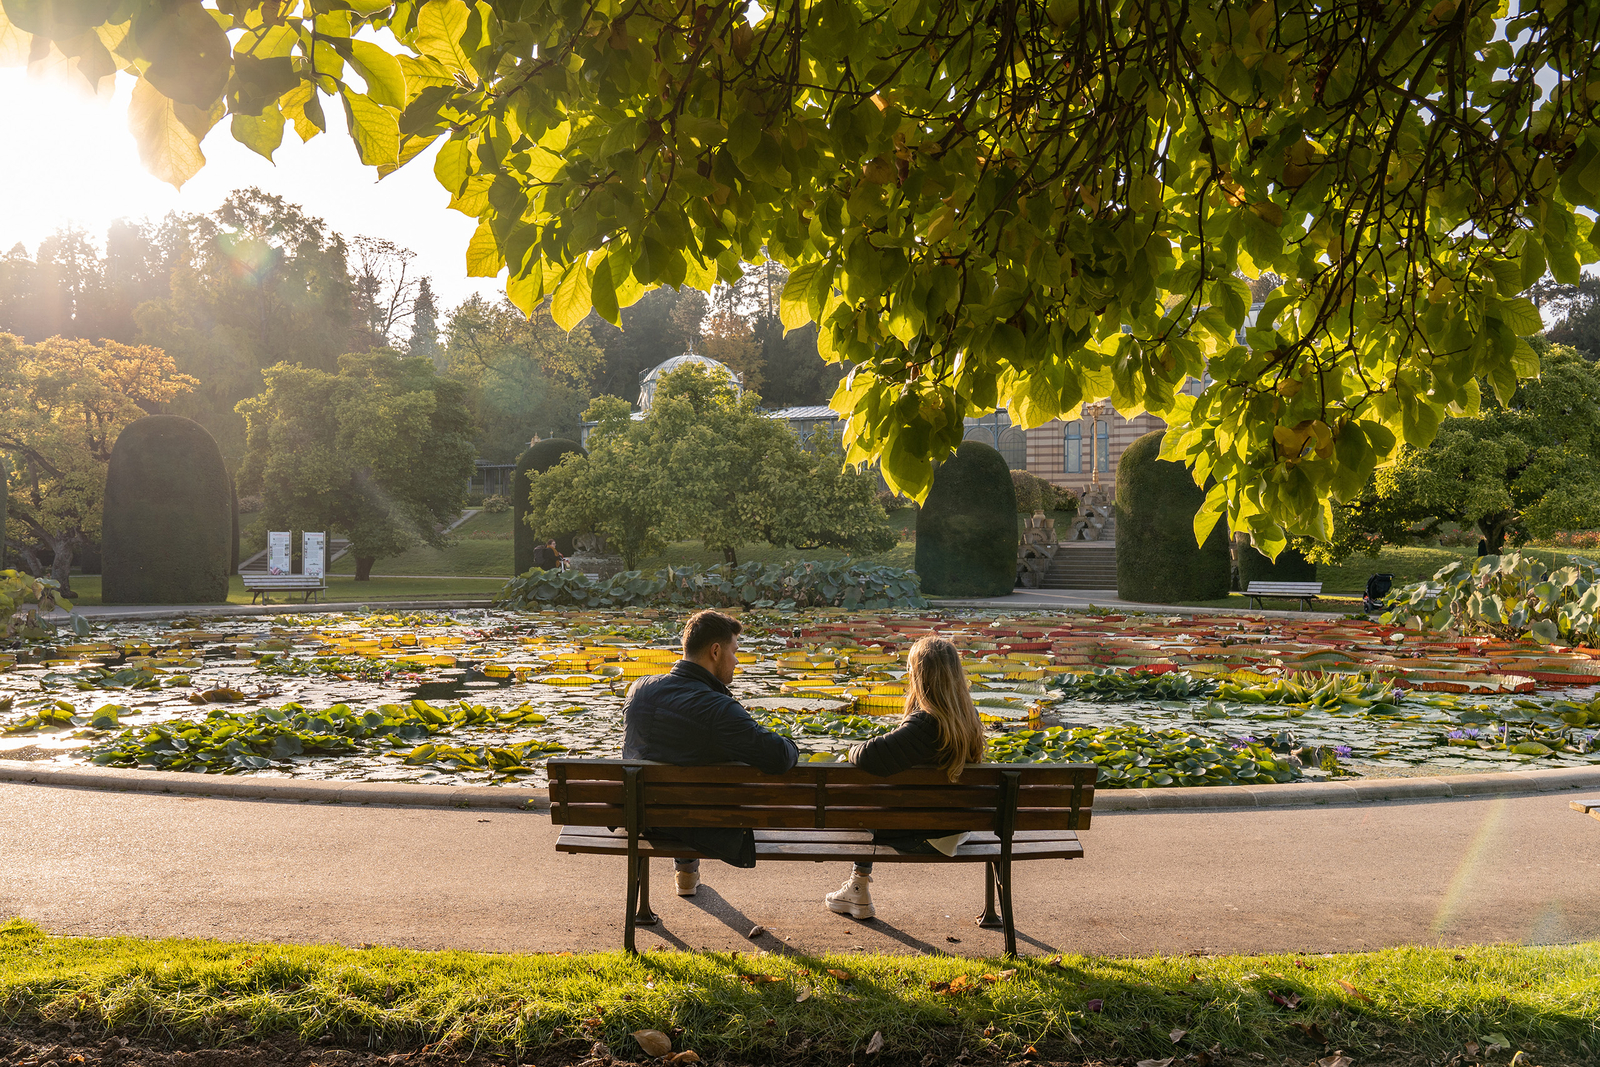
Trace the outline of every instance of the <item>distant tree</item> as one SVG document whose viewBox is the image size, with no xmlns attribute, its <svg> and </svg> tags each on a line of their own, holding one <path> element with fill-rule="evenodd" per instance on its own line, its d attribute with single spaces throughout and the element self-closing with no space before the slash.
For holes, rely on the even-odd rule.
<svg viewBox="0 0 1600 1067">
<path fill-rule="evenodd" d="M 597 398 L 584 415 L 598 423 L 589 436 L 590 457 L 570 456 L 543 474 L 531 477 L 529 521 L 537 529 L 564 529 L 604 534 L 630 569 L 669 540 L 697 539 L 735 565 L 740 547 L 758 539 L 780 546 L 835 547 L 866 554 L 891 548 L 896 539 L 876 498 L 874 477 L 846 468 L 837 442 L 824 438 L 808 453 L 784 423 L 760 413 L 756 394 L 736 395 L 729 379 L 689 364 L 661 379 L 648 418 L 633 420 L 628 402 L 608 397 Z"/>
<path fill-rule="evenodd" d="M 248 448 L 238 481 L 242 491 L 263 493 L 266 519 L 276 528 L 328 530 L 351 539 L 358 581 L 369 580 L 374 560 L 402 552 L 419 543 L 442 545 L 441 527 L 460 512 L 473 466 L 472 426 L 462 383 L 437 375 L 427 359 L 377 351 L 340 356 L 337 373 L 281 363 L 266 370 L 264 392 L 238 405 L 248 427 Z"/>
<path fill-rule="evenodd" d="M 414 252 L 389 240 L 367 236 L 356 236 L 350 243 L 354 253 L 352 266 L 354 311 L 357 333 L 366 335 L 358 339 L 371 347 L 398 346 L 401 342 L 400 334 L 411 322 L 420 281 L 410 270 Z"/>
<path fill-rule="evenodd" d="M 66 226 L 41 241 L 35 261 L 37 269 L 34 298 L 38 302 L 41 321 L 39 327 L 44 335 L 83 338 L 97 338 L 104 335 L 100 321 L 104 300 L 104 271 L 98 249 L 89 235 L 78 226 Z"/>
<path fill-rule="evenodd" d="M 438 313 L 430 279 L 425 276 L 419 280 L 416 294 L 412 306 L 412 328 L 407 350 L 408 355 L 427 358 L 433 361 L 437 371 L 443 372 L 447 365 L 439 340 Z"/>
<path fill-rule="evenodd" d="M 58 338 L 28 345 L 15 335 L 0 334 L 0 451 L 11 455 L 9 514 L 3 536 L 12 551 L 36 577 L 48 572 L 67 591 L 75 551 L 98 541 L 107 464 L 121 430 L 147 414 L 145 408 L 161 405 L 191 390 L 195 379 L 175 373 L 174 361 L 156 348 Z"/>
<path fill-rule="evenodd" d="M 747 265 L 744 274 L 732 287 L 736 305 L 749 320 L 753 340 L 760 350 L 759 360 L 762 372 L 760 391 L 767 406 L 777 409 L 806 405 L 822 405 L 828 403 L 847 367 L 842 364 L 824 362 L 817 350 L 817 327 L 809 323 L 787 334 L 781 321 L 779 301 L 790 272 L 782 264 L 769 260 L 759 265 Z"/>
<path fill-rule="evenodd" d="M 542 474 L 530 476 L 530 498 L 526 521 L 532 528 L 571 530 L 581 534 L 602 534 L 611 550 L 620 555 L 627 570 L 637 569 L 642 558 L 662 550 L 673 486 L 662 475 L 659 458 L 642 423 L 631 420 L 631 403 L 618 397 L 599 397 L 582 413 L 585 420 L 598 422 L 588 438 L 589 456 L 573 454 Z"/>
<path fill-rule="evenodd" d="M 603 365 L 604 354 L 581 324 L 568 333 L 555 326 L 543 305 L 529 318 L 508 301 L 491 302 L 476 294 L 452 311 L 445 328 L 448 376 L 464 385 L 466 401 L 474 416 L 479 458 L 498 463 L 514 463 L 535 436 L 576 438 L 589 387 Z"/>
<path fill-rule="evenodd" d="M 1541 357 L 1540 377 L 1522 382 L 1507 405 L 1501 405 L 1485 387 L 1479 415 L 1445 419 L 1428 449 L 1405 449 L 1398 463 L 1380 470 L 1357 501 L 1337 509 L 1335 531 L 1330 543 L 1294 542 L 1308 558 L 1331 563 L 1359 549 L 1375 553 L 1382 544 L 1403 544 L 1433 535 L 1445 521 L 1479 529 L 1492 552 L 1499 553 L 1507 543 L 1547 537 L 1561 530 L 1600 526 L 1600 367 L 1572 349 L 1534 338 Z"/>
<path fill-rule="evenodd" d="M 352 350 L 369 331 L 356 322 L 353 285 L 344 241 L 298 207 L 256 188 L 233 192 L 212 214 L 172 218 L 162 239 L 169 243 L 172 267 L 169 296 L 142 305 L 135 313 L 139 339 L 169 351 L 181 370 L 198 378 L 203 385 L 172 409 L 202 424 L 215 438 L 232 466 L 244 451 L 244 426 L 235 405 L 262 390 L 262 370 L 283 361 L 334 373 L 339 355 Z"/>
<path fill-rule="evenodd" d="M 1543 335 L 1551 343 L 1569 346 L 1591 360 L 1600 360 L 1600 276 L 1585 274 L 1575 286 L 1557 286 L 1552 283 L 1544 294 L 1551 314 L 1560 318 Z M 1541 304 L 1541 311 L 1545 310 L 1545 304 Z"/>
<path fill-rule="evenodd" d="M 40 303 L 36 297 L 37 269 L 25 246 L 19 242 L 0 258 L 0 332 L 6 332 L 26 340 L 40 340 L 44 337 Z"/>
<path fill-rule="evenodd" d="M 762 348 L 756 339 L 749 318 L 737 309 L 734 289 L 724 286 L 715 293 L 701 327 L 699 353 L 724 364 L 737 376 L 745 390 L 761 393 L 764 381 L 764 364 Z"/>
<path fill-rule="evenodd" d="M 622 309 L 620 329 L 593 313 L 581 323 L 604 352 L 604 364 L 593 383 L 593 395 L 636 399 L 643 374 L 668 359 L 688 351 L 696 344 L 704 311 L 704 295 L 690 289 L 661 288 L 652 291 L 630 307 Z"/>
</svg>

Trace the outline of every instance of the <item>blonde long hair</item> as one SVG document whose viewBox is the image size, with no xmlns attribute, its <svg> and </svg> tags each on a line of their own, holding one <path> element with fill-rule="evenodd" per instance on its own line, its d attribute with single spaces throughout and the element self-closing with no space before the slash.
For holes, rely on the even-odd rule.
<svg viewBox="0 0 1600 1067">
<path fill-rule="evenodd" d="M 929 635 L 918 640 L 909 651 L 906 696 L 904 710 L 907 717 L 919 709 L 931 714 L 938 723 L 940 742 L 940 767 L 952 782 L 958 781 L 965 763 L 982 761 L 985 749 L 983 727 L 970 693 L 957 648 L 950 641 Z"/>
</svg>

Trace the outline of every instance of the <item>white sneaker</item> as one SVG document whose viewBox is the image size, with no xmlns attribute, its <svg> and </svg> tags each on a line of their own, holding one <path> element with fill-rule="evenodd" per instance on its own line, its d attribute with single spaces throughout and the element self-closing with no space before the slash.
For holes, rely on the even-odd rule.
<svg viewBox="0 0 1600 1067">
<path fill-rule="evenodd" d="M 838 891 L 826 895 L 825 902 L 828 908 L 835 913 L 847 914 L 856 919 L 870 919 L 875 917 L 875 909 L 871 900 L 869 886 L 872 880 L 871 876 L 852 873 Z"/>
<path fill-rule="evenodd" d="M 691 897 L 695 895 L 700 884 L 700 877 L 698 872 L 690 871 L 675 871 L 675 883 L 677 895 L 684 897 Z"/>
</svg>

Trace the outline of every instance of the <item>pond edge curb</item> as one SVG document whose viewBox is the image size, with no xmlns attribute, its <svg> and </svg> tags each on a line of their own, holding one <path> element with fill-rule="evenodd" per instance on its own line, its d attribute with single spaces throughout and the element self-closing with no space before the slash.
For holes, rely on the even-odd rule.
<svg viewBox="0 0 1600 1067">
<path fill-rule="evenodd" d="M 511 786 L 434 786 L 412 783 L 348 782 L 264 778 L 91 767 L 40 766 L 37 762 L 0 760 L 0 782 L 98 790 L 211 796 L 219 798 L 415 807 L 549 811 L 548 789 Z M 1567 768 L 1431 777 L 1350 780 L 1288 784 L 1098 790 L 1094 813 L 1347 806 L 1375 803 L 1565 792 L 1600 788 L 1599 768 Z"/>
</svg>

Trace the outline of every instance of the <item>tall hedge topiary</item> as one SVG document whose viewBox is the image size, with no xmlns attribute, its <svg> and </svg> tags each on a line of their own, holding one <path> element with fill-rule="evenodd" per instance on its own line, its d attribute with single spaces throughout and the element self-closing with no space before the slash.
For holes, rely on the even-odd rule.
<svg viewBox="0 0 1600 1067">
<path fill-rule="evenodd" d="M 115 443 L 108 468 L 102 521 L 102 598 L 105 603 L 146 604 L 175 603 L 219 603 L 227 601 L 232 524 L 230 480 L 216 442 L 200 424 L 178 416 L 159 415 L 142 418 L 124 429 Z"/>
<path fill-rule="evenodd" d="M 1171 603 L 1227 597 L 1231 582 L 1231 562 L 1226 521 L 1218 521 L 1203 546 L 1197 547 L 1192 523 L 1206 495 L 1182 463 L 1158 460 L 1163 430 L 1139 437 L 1122 455 L 1118 463 L 1116 490 L 1116 535 L 1118 596 L 1125 601 Z"/>
<path fill-rule="evenodd" d="M 1005 459 L 993 447 L 967 440 L 937 468 L 929 494 L 917 516 L 916 567 L 924 596 L 1002 596 L 1012 592 L 1016 579 L 1018 537 L 1016 492 Z"/>
<path fill-rule="evenodd" d="M 551 535 L 537 536 L 525 521 L 530 495 L 530 473 L 542 473 L 559 463 L 563 456 L 574 453 L 582 455 L 588 454 L 578 443 L 564 439 L 551 439 L 538 442 L 529 447 L 518 460 L 513 476 L 511 489 L 513 512 L 513 569 L 515 575 L 522 575 L 534 566 L 533 557 L 534 549 Z M 558 550 L 564 554 L 570 554 L 573 547 L 573 533 L 555 535 Z"/>
<path fill-rule="evenodd" d="M 1308 582 L 1316 580 L 1317 570 L 1316 564 L 1308 560 L 1294 548 L 1286 548 L 1274 561 L 1248 544 L 1240 544 L 1237 549 L 1240 589 L 1245 590 L 1251 581 L 1292 582 Z"/>
</svg>

